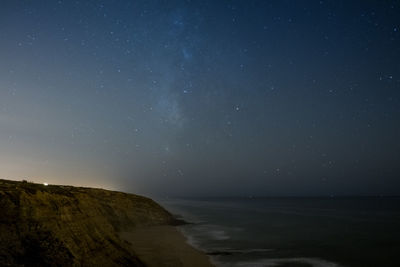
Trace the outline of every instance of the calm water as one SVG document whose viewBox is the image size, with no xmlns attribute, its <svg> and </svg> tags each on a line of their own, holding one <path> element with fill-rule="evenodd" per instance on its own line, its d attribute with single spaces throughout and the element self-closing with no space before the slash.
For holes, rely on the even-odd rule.
<svg viewBox="0 0 400 267">
<path fill-rule="evenodd" d="M 184 219 L 195 224 L 181 227 L 182 232 L 187 236 L 191 244 L 210 254 L 214 263 L 218 266 L 317 266 L 346 266 L 369 267 L 400 266 L 400 198 L 388 198 L 252 198 L 188 199 L 160 200 L 162 204 L 173 213 L 181 215 Z"/>
</svg>

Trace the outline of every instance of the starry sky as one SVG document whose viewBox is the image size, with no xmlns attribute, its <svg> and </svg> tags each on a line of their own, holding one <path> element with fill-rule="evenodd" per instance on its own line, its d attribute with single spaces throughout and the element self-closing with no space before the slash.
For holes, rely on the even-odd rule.
<svg viewBox="0 0 400 267">
<path fill-rule="evenodd" d="M 0 5 L 0 178 L 8 179 L 101 187 L 148 195 L 166 196 L 295 195 L 400 195 L 400 1 L 313 1 L 275 0 L 217 1 L 211 0 L 163 1 L 159 0 L 17 1 L 5 0 Z"/>
</svg>

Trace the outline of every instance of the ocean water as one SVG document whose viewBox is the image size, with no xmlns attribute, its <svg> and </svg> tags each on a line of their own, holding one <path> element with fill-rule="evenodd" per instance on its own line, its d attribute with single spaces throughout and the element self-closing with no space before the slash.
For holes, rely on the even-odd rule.
<svg viewBox="0 0 400 267">
<path fill-rule="evenodd" d="M 400 266 L 400 198 L 392 197 L 362 197 L 358 198 L 221 198 L 187 199 L 168 199 L 160 200 L 161 204 L 173 213 L 192 223 L 179 228 L 186 236 L 190 244 L 207 253 L 217 266 L 250 267 L 266 266 L 287 267 L 337 267 L 342 266 L 353 267 L 383 267 Z"/>
</svg>

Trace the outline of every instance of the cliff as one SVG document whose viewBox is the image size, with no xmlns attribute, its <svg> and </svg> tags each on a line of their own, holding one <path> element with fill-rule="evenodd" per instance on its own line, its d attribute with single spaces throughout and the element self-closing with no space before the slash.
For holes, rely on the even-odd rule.
<svg viewBox="0 0 400 267">
<path fill-rule="evenodd" d="M 144 266 L 129 243 L 121 239 L 118 233 L 141 226 L 173 224 L 175 221 L 171 214 L 165 210 L 151 199 L 131 194 L 98 189 L 67 186 L 45 185 L 14 181 L 0 180 L 0 266 L 140 266 Z"/>
</svg>

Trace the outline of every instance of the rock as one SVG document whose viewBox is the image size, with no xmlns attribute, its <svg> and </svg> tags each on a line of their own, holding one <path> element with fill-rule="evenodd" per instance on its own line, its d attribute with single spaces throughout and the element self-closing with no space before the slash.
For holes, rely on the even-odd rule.
<svg viewBox="0 0 400 267">
<path fill-rule="evenodd" d="M 120 239 L 118 232 L 127 231 L 137 226 L 164 225 L 178 224 L 173 216 L 151 199 L 131 194 L 100 189 L 51 185 L 45 186 L 41 184 L 0 180 L 0 263 L 7 266 L 144 266 L 131 247 L 130 244 Z"/>
</svg>

